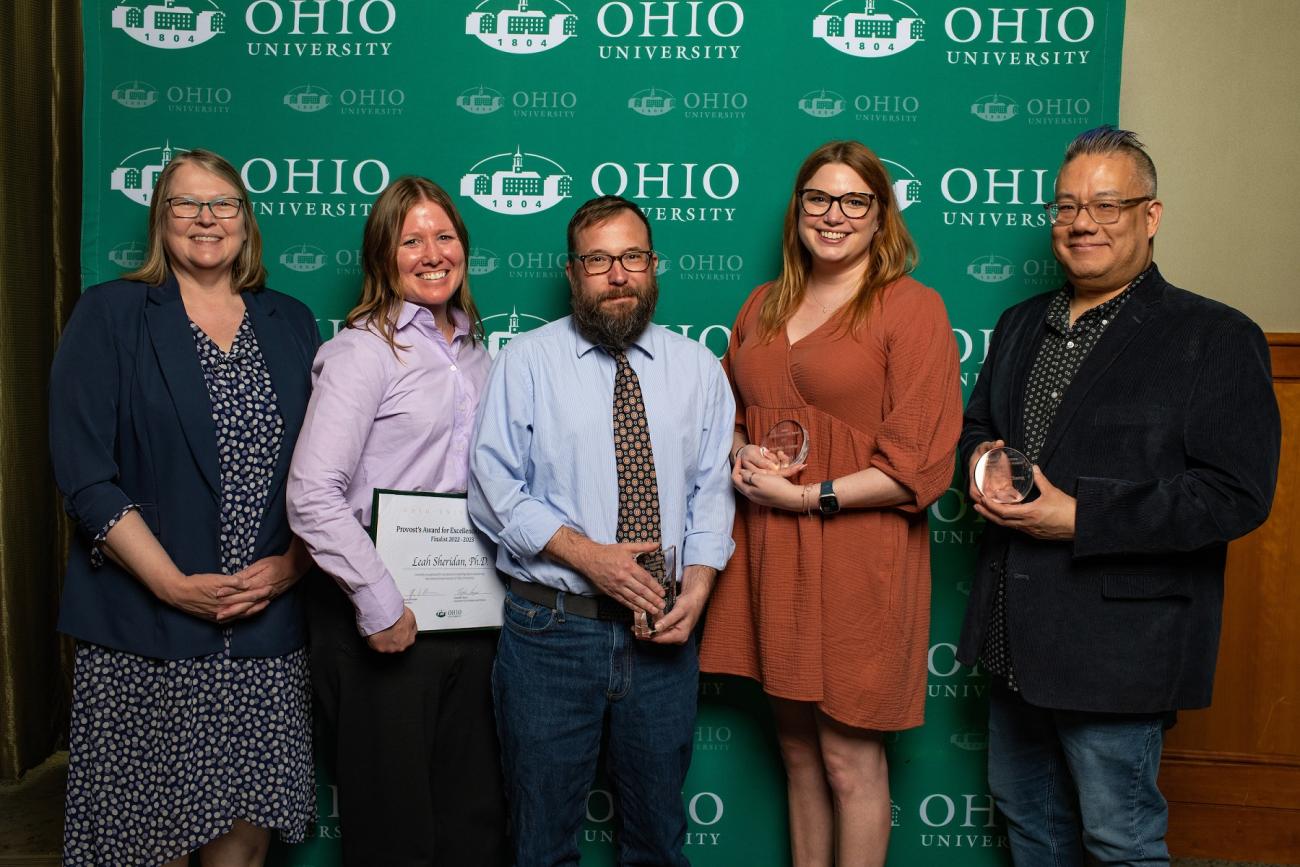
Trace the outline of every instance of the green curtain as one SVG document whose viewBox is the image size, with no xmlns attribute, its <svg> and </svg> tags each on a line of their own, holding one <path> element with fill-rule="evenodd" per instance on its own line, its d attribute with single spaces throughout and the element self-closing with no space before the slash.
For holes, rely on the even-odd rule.
<svg viewBox="0 0 1300 867">
<path fill-rule="evenodd" d="M 58 337 L 80 290 L 79 231 L 81 200 L 81 116 L 83 72 L 80 0 L 15 0 L 0 5 L 0 781 L 12 781 L 56 750 L 66 727 L 70 675 L 68 646 L 54 631 L 68 529 L 50 471 L 47 431 L 49 369 Z"/>
</svg>

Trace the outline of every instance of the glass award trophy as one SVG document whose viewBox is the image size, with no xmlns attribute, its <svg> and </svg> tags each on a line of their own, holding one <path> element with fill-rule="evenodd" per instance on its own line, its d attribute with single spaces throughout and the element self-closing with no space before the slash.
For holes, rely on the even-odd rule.
<svg viewBox="0 0 1300 867">
<path fill-rule="evenodd" d="M 802 464 L 807 458 L 809 450 L 809 436 L 804 427 L 797 421 L 790 419 L 780 421 L 770 429 L 759 444 L 761 453 L 765 458 L 775 461 L 781 469 L 794 465 Z"/>
<path fill-rule="evenodd" d="M 633 633 L 639 638 L 648 638 L 657 631 L 659 620 L 673 609 L 679 590 L 680 578 L 678 574 L 676 551 L 675 546 L 668 546 L 637 555 L 637 562 L 665 589 L 664 610 L 661 614 L 648 614 L 642 610 L 634 612 Z"/>
<path fill-rule="evenodd" d="M 981 456 L 974 469 L 974 483 L 981 495 L 994 502 L 1006 504 L 1019 503 L 1027 497 L 1034 487 L 1031 461 L 1024 454 L 1013 448 L 999 447 L 990 450 Z"/>
</svg>

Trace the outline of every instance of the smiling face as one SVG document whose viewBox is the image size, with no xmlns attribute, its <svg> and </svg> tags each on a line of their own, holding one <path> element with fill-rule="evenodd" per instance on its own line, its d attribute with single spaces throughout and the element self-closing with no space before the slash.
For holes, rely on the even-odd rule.
<svg viewBox="0 0 1300 867">
<path fill-rule="evenodd" d="M 657 258 L 652 255 L 646 271 L 628 271 L 618 259 L 604 274 L 588 275 L 580 261 L 571 258 L 565 268 L 571 283 L 574 319 L 581 333 L 594 343 L 617 348 L 626 347 L 644 330 L 653 314 L 658 295 L 655 273 Z M 603 253 L 618 256 L 628 251 L 651 249 L 647 227 L 633 211 L 622 210 L 605 220 L 582 229 L 575 236 L 575 252 L 580 255 Z"/>
<path fill-rule="evenodd" d="M 402 223 L 396 255 L 396 261 L 402 295 L 406 301 L 428 308 L 436 314 L 444 314 L 447 303 L 464 282 L 466 256 L 462 242 L 451 219 L 440 205 L 427 200 L 420 200 L 407 211 Z"/>
<path fill-rule="evenodd" d="M 839 203 L 832 204 L 827 212 L 819 216 L 810 216 L 800 210 L 798 231 L 801 242 L 810 254 L 813 271 L 843 271 L 865 268 L 869 259 L 871 242 L 879 227 L 880 204 L 874 200 L 866 216 L 855 219 L 846 219 Z M 820 190 L 834 197 L 854 192 L 869 193 L 876 192 L 854 169 L 843 163 L 828 163 L 819 167 L 803 186 L 807 189 Z"/>
<path fill-rule="evenodd" d="M 169 264 L 179 278 L 208 280 L 214 275 L 229 274 L 247 238 L 245 223 L 247 202 L 236 216 L 225 219 L 216 219 L 208 207 L 203 207 L 196 218 L 175 217 L 167 207 L 165 244 Z M 226 180 L 198 165 L 187 161 L 173 173 L 165 194 L 166 198 L 184 198 L 205 202 L 220 198 L 240 199 L 240 192 Z"/>
<path fill-rule="evenodd" d="M 1087 211 L 1081 210 L 1072 225 L 1052 227 L 1053 250 L 1075 288 L 1094 293 L 1113 293 L 1122 289 L 1148 266 L 1152 258 L 1152 242 L 1159 225 L 1163 205 L 1156 199 L 1122 208 L 1117 223 L 1098 225 Z M 1056 183 L 1056 202 L 1089 203 L 1099 200 L 1124 200 L 1149 194 L 1140 177 L 1133 159 L 1125 154 L 1085 154 L 1074 159 L 1062 167 Z"/>
</svg>

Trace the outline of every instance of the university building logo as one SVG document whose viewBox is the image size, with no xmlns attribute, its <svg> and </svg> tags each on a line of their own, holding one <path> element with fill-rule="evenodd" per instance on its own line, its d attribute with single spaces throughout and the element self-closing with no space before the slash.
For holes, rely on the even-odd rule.
<svg viewBox="0 0 1300 867">
<path fill-rule="evenodd" d="M 552 49 L 577 34 L 577 17 L 567 5 L 559 0 L 482 0 L 466 18 L 466 34 L 476 37 L 488 47 L 510 54 L 533 54 Z"/>
<path fill-rule="evenodd" d="M 966 751 L 979 752 L 986 750 L 988 745 L 988 735 L 986 731 L 967 731 L 965 732 L 956 732 L 951 735 L 949 741 L 953 746 Z"/>
<path fill-rule="evenodd" d="M 146 256 L 146 250 L 143 244 L 137 241 L 128 241 L 113 247 L 108 254 L 108 259 L 113 263 L 125 271 L 131 271 L 143 266 Z"/>
<path fill-rule="evenodd" d="M 111 22 L 113 28 L 121 30 L 133 39 L 143 44 L 163 49 L 180 49 L 194 47 L 225 31 L 226 15 L 213 0 L 188 0 L 192 5 L 178 4 L 182 0 L 161 0 L 155 4 L 121 3 L 112 9 Z"/>
<path fill-rule="evenodd" d="M 472 248 L 468 260 L 468 271 L 471 276 L 482 276 L 497 270 L 500 265 L 500 257 L 494 252 L 485 248 Z"/>
<path fill-rule="evenodd" d="M 530 214 L 544 211 L 572 195 L 573 179 L 562 166 L 543 155 L 523 152 L 518 146 L 514 153 L 500 153 L 479 161 L 461 178 L 460 195 L 468 197 L 486 209 L 508 215 Z"/>
<path fill-rule="evenodd" d="M 147 82 L 135 80 L 119 83 L 111 92 L 111 98 L 119 104 L 125 107 L 135 109 L 145 108 L 152 105 L 158 101 L 159 95 L 158 89 Z"/>
<path fill-rule="evenodd" d="M 1002 283 L 1014 275 L 1015 271 L 1013 263 L 1005 257 L 990 254 L 985 256 L 978 257 L 970 262 L 966 269 L 967 275 L 983 283 Z"/>
<path fill-rule="evenodd" d="M 925 22 L 913 8 L 900 0 L 836 0 L 829 4 L 814 18 L 812 34 L 837 50 L 857 57 L 874 58 L 897 54 L 924 40 Z"/>
<path fill-rule="evenodd" d="M 653 88 L 654 87 L 636 92 L 628 101 L 628 107 L 637 113 L 649 117 L 660 116 L 671 112 L 676 105 L 676 101 L 673 95 L 665 90 Z"/>
<path fill-rule="evenodd" d="M 982 96 L 971 105 L 971 113 L 982 120 L 993 123 L 998 123 L 1006 121 L 1020 114 L 1020 106 L 1013 98 L 1000 94 L 995 93 Z"/>
<path fill-rule="evenodd" d="M 458 95 L 455 102 L 458 107 L 469 113 L 483 115 L 494 113 L 503 107 L 503 97 L 501 93 L 491 88 L 480 85 L 466 90 Z"/>
<path fill-rule="evenodd" d="M 504 346 L 518 334 L 546 324 L 550 321 L 530 314 L 520 314 L 514 306 L 509 314 L 496 314 L 482 318 L 487 335 L 487 348 L 491 357 L 495 358 Z"/>
<path fill-rule="evenodd" d="M 187 149 L 175 148 L 167 141 L 164 146 L 141 149 L 122 159 L 117 167 L 112 170 L 110 178 L 110 189 L 121 192 L 129 199 L 141 205 L 148 206 L 158 176 L 175 155 Z"/>
<path fill-rule="evenodd" d="M 328 258 L 325 251 L 317 247 L 304 244 L 299 244 L 290 247 L 283 251 L 278 260 L 282 266 L 296 272 L 307 273 L 316 271 L 324 267 Z"/>
<path fill-rule="evenodd" d="M 885 164 L 893 181 L 892 187 L 900 212 L 920 201 L 921 193 L 921 183 L 910 169 L 900 163 L 881 158 L 881 162 Z"/>
<path fill-rule="evenodd" d="M 799 99 L 798 108 L 805 113 L 815 118 L 829 118 L 839 115 L 845 110 L 846 102 L 844 97 L 836 92 L 822 89 L 809 92 Z"/>
<path fill-rule="evenodd" d="M 295 111 L 305 113 L 313 113 L 321 111 L 333 104 L 334 98 L 330 92 L 316 85 L 307 84 L 295 87 L 286 93 L 283 99 L 284 104 Z"/>
</svg>

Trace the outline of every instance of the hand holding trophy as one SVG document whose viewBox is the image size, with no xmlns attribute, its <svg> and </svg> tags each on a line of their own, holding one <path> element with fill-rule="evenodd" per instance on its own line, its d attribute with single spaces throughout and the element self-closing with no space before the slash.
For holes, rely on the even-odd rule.
<svg viewBox="0 0 1300 867">
<path fill-rule="evenodd" d="M 1019 503 L 1026 499 L 1034 488 L 1032 464 L 1028 457 L 1016 449 L 1004 446 L 991 449 L 983 454 L 977 462 L 973 473 L 974 483 L 979 493 L 987 499 L 997 503 L 1008 504 Z"/>
<path fill-rule="evenodd" d="M 671 545 L 637 555 L 637 561 L 665 589 L 664 609 L 661 614 L 648 614 L 642 610 L 634 613 L 633 633 L 638 638 L 646 639 L 655 634 L 659 621 L 673 609 L 680 589 L 680 580 L 675 546 Z"/>
<path fill-rule="evenodd" d="M 798 422 L 792 419 L 785 419 L 776 423 L 767 433 L 759 444 L 760 450 L 763 457 L 776 463 L 780 470 L 788 467 L 803 464 L 807 458 L 809 451 L 809 437 L 805 428 Z"/>
</svg>

